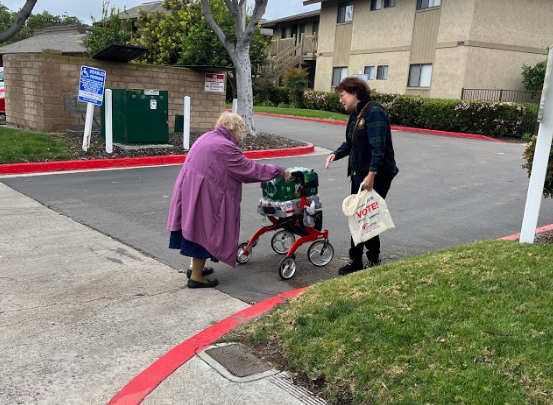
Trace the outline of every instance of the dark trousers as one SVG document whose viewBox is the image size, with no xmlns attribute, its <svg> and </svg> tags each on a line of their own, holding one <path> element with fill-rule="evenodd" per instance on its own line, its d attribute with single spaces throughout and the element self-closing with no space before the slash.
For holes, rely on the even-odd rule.
<svg viewBox="0 0 553 405">
<path fill-rule="evenodd" d="M 349 251 L 349 259 L 358 260 L 362 261 L 363 249 L 365 247 L 367 251 L 367 258 L 371 261 L 376 261 L 379 259 L 380 249 L 380 240 L 378 235 L 365 242 L 355 245 L 352 237 L 350 243 L 351 247 Z M 395 174 L 387 173 L 379 173 L 375 176 L 373 188 L 384 200 L 389 190 Z M 360 184 L 355 184 L 352 180 L 351 187 L 351 194 L 356 194 L 359 190 Z"/>
</svg>

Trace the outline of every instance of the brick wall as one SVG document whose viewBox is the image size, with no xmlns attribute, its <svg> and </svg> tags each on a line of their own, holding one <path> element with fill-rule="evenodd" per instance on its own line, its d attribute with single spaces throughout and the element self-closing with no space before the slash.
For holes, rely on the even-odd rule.
<svg viewBox="0 0 553 405">
<path fill-rule="evenodd" d="M 203 131 L 212 129 L 217 118 L 225 110 L 225 94 L 208 93 L 204 92 L 204 74 L 189 69 L 127 63 L 105 62 L 86 58 L 39 54 L 9 54 L 3 56 L 5 74 L 6 104 L 6 119 L 8 125 L 35 131 L 54 132 L 65 132 L 68 128 L 85 127 L 82 115 L 68 112 L 64 106 L 64 95 L 78 94 L 80 71 L 81 64 L 106 70 L 106 88 L 136 88 L 168 90 L 169 98 L 169 131 L 173 131 L 176 114 L 183 114 L 184 96 L 191 96 L 191 131 Z"/>
</svg>

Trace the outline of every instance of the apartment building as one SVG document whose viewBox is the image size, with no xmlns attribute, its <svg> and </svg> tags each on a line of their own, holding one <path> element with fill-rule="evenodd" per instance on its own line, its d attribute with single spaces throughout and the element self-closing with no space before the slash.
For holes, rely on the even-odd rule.
<svg viewBox="0 0 553 405">
<path fill-rule="evenodd" d="M 304 5 L 322 3 L 319 18 L 315 80 L 314 90 L 329 91 L 346 76 L 360 73 L 367 75 L 369 85 L 381 92 L 416 95 L 435 98 L 460 98 L 463 88 L 524 90 L 521 81 L 522 64 L 533 65 L 547 58 L 547 48 L 553 44 L 553 0 L 546 0 L 307 0 Z"/>
</svg>

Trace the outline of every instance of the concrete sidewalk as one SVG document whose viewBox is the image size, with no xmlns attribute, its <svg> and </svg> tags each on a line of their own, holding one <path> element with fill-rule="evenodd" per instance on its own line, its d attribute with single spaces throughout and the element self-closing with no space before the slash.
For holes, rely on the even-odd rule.
<svg viewBox="0 0 553 405">
<path fill-rule="evenodd" d="M 0 366 L 0 404 L 107 404 L 112 398 L 116 404 L 138 404 L 144 397 L 144 391 L 117 397 L 118 393 L 139 374 L 177 346 L 235 313 L 249 309 L 248 305 L 214 289 L 192 290 L 186 288 L 185 276 L 168 267 L 113 239 L 57 213 L 0 183 L 0 312 L 2 359 Z M 236 377 L 229 368 L 203 351 L 193 356 L 158 386 L 142 403 L 149 404 L 320 404 L 325 403 L 290 383 L 287 374 L 271 369 L 243 377 Z M 234 364 L 247 362 L 251 354 L 239 353 L 236 359 L 230 352 L 223 355 Z"/>
</svg>

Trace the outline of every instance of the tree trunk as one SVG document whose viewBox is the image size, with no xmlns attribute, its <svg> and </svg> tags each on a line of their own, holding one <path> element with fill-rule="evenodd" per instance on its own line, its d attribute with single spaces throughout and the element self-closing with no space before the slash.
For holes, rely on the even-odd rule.
<svg viewBox="0 0 553 405">
<path fill-rule="evenodd" d="M 263 15 L 267 6 L 268 0 L 255 0 L 255 4 L 251 20 L 246 26 L 245 21 L 246 0 L 225 0 L 225 4 L 233 16 L 235 24 L 236 38 L 235 42 L 229 40 L 213 18 L 209 4 L 209 0 L 201 0 L 202 6 L 207 23 L 213 30 L 220 41 L 222 43 L 234 64 L 236 77 L 237 88 L 238 114 L 244 118 L 246 125 L 247 135 L 256 136 L 253 120 L 253 92 L 252 87 L 251 64 L 249 52 L 251 40 L 254 28 L 258 23 Z"/>
<path fill-rule="evenodd" d="M 249 56 L 249 44 L 241 48 L 237 48 L 233 60 L 235 68 L 236 81 L 237 85 L 238 114 L 244 118 L 246 125 L 246 130 L 248 135 L 255 136 L 256 134 L 253 118 L 253 92 L 252 85 L 251 66 Z"/>
<path fill-rule="evenodd" d="M 33 9 L 37 2 L 37 0 L 27 0 L 24 6 L 19 12 L 10 27 L 0 33 L 0 43 L 7 41 L 17 34 L 21 29 L 30 15 Z"/>
</svg>

